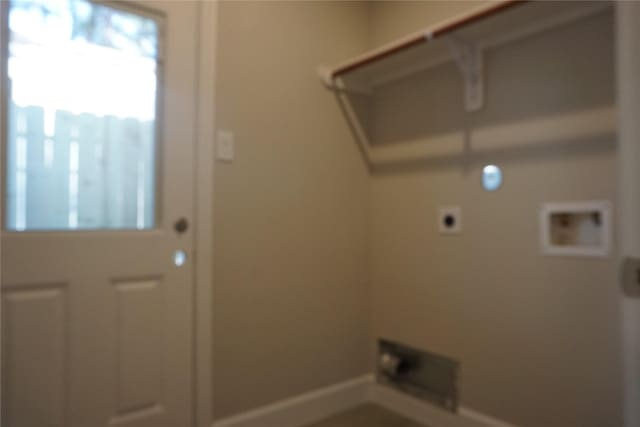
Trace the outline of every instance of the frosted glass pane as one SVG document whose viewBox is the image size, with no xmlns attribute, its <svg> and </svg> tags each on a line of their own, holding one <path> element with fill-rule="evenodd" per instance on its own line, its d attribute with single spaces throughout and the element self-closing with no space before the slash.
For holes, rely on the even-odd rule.
<svg viewBox="0 0 640 427">
<path fill-rule="evenodd" d="M 154 227 L 155 215 L 156 100 L 158 61 L 158 25 L 153 19 L 84 0 L 11 0 L 9 15 L 10 33 L 8 67 L 9 86 L 7 151 L 6 228 L 10 230 L 146 229 Z"/>
</svg>

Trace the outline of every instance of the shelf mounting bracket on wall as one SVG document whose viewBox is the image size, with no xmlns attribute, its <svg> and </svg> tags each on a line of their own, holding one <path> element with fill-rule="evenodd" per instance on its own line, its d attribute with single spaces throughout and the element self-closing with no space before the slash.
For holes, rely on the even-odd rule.
<svg viewBox="0 0 640 427">
<path fill-rule="evenodd" d="M 466 111 L 471 112 L 480 110 L 484 104 L 484 92 L 483 53 L 477 44 L 462 40 L 454 36 L 447 36 L 447 40 L 450 52 L 461 72 L 464 82 L 464 103 Z"/>
</svg>

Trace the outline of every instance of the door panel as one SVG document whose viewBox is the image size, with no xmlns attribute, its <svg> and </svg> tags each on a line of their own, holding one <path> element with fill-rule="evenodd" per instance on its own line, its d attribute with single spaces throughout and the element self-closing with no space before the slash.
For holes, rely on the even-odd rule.
<svg viewBox="0 0 640 427">
<path fill-rule="evenodd" d="M 113 3 L 135 14 L 159 17 L 163 23 L 160 39 L 163 51 L 159 84 L 155 165 L 155 207 L 153 219 L 143 216 L 140 230 L 97 230 L 43 231 L 16 231 L 4 216 L 2 239 L 2 397 L 3 401 L 2 424 L 13 427 L 75 426 L 182 427 L 192 424 L 193 272 L 191 262 L 192 230 L 177 234 L 172 225 L 180 217 L 193 222 L 193 172 L 197 28 L 198 4 L 194 2 L 159 2 Z M 53 133 L 43 129 L 47 126 L 46 112 L 36 118 L 35 132 L 41 132 L 42 137 L 26 136 L 24 144 L 44 154 L 34 161 L 47 162 L 46 138 L 53 138 L 53 158 L 63 149 L 67 160 L 72 161 L 71 151 L 76 150 L 77 168 L 69 168 L 67 180 L 77 179 L 78 188 L 91 184 L 91 169 L 96 165 L 95 146 L 106 122 L 85 115 L 62 113 L 54 116 L 57 121 L 76 120 L 77 129 L 67 131 L 63 124 L 56 124 Z M 49 201 L 62 199 L 67 207 L 73 184 L 50 187 L 41 198 L 34 198 L 28 207 L 39 224 L 45 224 L 58 211 L 47 208 Z M 99 209 L 89 196 L 78 199 L 77 218 L 60 216 L 64 228 L 71 224 L 93 224 L 80 217 L 84 211 L 93 218 L 116 218 L 111 201 Z M 122 168 L 119 172 L 114 170 L 95 188 L 98 194 L 104 186 L 122 186 L 122 182 L 143 176 L 134 168 Z M 131 128 L 119 127 L 107 135 L 127 153 L 131 146 Z M 129 224 L 142 218 L 136 212 L 108 224 Z M 174 264 L 174 251 L 185 250 L 187 257 L 182 267 Z M 2 140 L 6 156 L 7 134 L 26 130 L 4 126 Z M 7 4 L 2 1 L 2 19 L 6 26 Z M 128 194 L 114 192 L 109 200 Z M 37 178 L 34 185 L 47 185 Z M 131 118 L 119 118 L 125 125 Z M 5 95 L 3 113 L 8 104 Z M 5 178 L 3 188 L 10 184 Z"/>
<path fill-rule="evenodd" d="M 3 392 L 3 410 L 5 414 L 6 425 L 65 425 L 67 398 L 65 383 L 67 361 L 67 312 L 66 289 L 63 284 L 44 284 L 3 289 L 3 346 L 6 350 L 3 356 L 3 375 L 6 386 Z M 24 404 L 33 400 L 41 403 L 36 406 Z"/>
<path fill-rule="evenodd" d="M 116 321 L 117 325 L 116 336 L 118 353 L 116 378 L 117 382 L 117 406 L 119 415 L 159 406 L 162 399 L 160 393 L 161 387 L 162 359 L 158 356 L 162 354 L 162 344 L 164 337 L 162 325 L 163 321 L 164 290 L 159 279 L 137 279 L 119 280 L 113 284 L 116 295 Z"/>
</svg>

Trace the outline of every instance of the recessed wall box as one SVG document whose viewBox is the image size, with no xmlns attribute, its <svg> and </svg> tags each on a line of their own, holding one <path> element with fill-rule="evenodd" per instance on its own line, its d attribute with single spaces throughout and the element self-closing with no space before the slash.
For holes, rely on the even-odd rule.
<svg viewBox="0 0 640 427">
<path fill-rule="evenodd" d="M 460 367 L 460 362 L 449 357 L 414 348 L 395 342 L 384 339 L 379 339 L 379 362 L 376 376 L 378 383 L 386 385 L 416 398 L 425 400 L 451 412 L 457 412 L 459 396 L 458 389 L 458 374 Z"/>
<path fill-rule="evenodd" d="M 611 244 L 611 206 L 609 201 L 589 201 L 585 202 L 559 203 L 544 203 L 540 212 L 540 237 L 541 249 L 544 255 L 568 256 L 605 257 L 609 255 Z"/>
</svg>

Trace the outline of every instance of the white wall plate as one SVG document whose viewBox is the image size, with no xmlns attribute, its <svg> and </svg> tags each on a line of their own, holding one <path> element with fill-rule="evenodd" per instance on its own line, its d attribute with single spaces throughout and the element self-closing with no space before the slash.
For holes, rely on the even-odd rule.
<svg viewBox="0 0 640 427">
<path fill-rule="evenodd" d="M 217 134 L 216 154 L 216 158 L 220 161 L 227 162 L 232 162 L 234 158 L 235 154 L 234 140 L 234 136 L 233 132 L 229 131 L 219 130 Z"/>
<path fill-rule="evenodd" d="M 611 245 L 611 203 L 607 201 L 587 201 L 579 202 L 544 203 L 540 211 L 540 240 L 541 250 L 544 255 L 567 256 L 604 257 L 609 256 Z"/>
<path fill-rule="evenodd" d="M 438 229 L 441 234 L 458 234 L 462 232 L 462 212 L 460 206 L 443 206 L 438 208 Z"/>
</svg>

